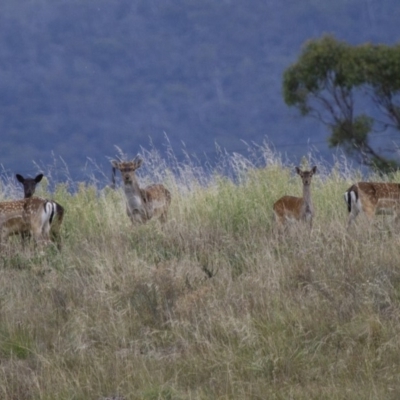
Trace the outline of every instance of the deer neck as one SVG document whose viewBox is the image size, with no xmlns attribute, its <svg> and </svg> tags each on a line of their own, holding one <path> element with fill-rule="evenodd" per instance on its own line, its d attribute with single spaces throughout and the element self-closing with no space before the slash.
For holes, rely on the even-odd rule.
<svg viewBox="0 0 400 400">
<path fill-rule="evenodd" d="M 131 182 L 127 183 L 124 184 L 124 190 L 126 197 L 129 209 L 132 211 L 135 210 L 145 209 L 145 204 L 143 198 L 142 191 L 137 180 L 133 179 Z"/>
<path fill-rule="evenodd" d="M 311 188 L 310 190 L 311 185 L 303 185 L 303 206 L 306 212 L 312 212 L 312 208 L 313 208 L 312 204 L 311 195 Z"/>
</svg>

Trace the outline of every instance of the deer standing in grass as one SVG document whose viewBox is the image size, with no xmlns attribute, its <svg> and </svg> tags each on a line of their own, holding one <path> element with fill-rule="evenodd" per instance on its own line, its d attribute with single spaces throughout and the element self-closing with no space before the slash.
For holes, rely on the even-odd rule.
<svg viewBox="0 0 400 400">
<path fill-rule="evenodd" d="M 370 221 L 375 214 L 386 213 L 394 214 L 396 221 L 400 215 L 400 183 L 368 182 L 359 182 L 354 184 L 345 192 L 344 197 L 347 204 L 349 213 L 348 224 L 349 227 L 360 212 L 364 212 Z"/>
<path fill-rule="evenodd" d="M 3 244 L 6 239 L 11 235 L 18 234 L 24 235 L 31 234 L 37 244 L 47 244 L 49 241 L 50 226 L 57 207 L 55 202 L 36 197 L 31 197 L 27 199 L 0 202 L 0 244 Z"/>
<path fill-rule="evenodd" d="M 303 221 L 307 222 L 310 226 L 312 228 L 314 214 L 314 210 L 311 198 L 311 191 L 310 187 L 313 175 L 317 172 L 317 167 L 315 166 L 309 171 L 302 171 L 300 168 L 296 167 L 296 173 L 301 177 L 303 185 L 303 197 L 288 196 L 288 195 L 282 197 L 274 203 L 273 208 L 276 219 L 280 227 L 283 227 L 286 222 L 292 220 Z"/>
<path fill-rule="evenodd" d="M 153 184 L 141 189 L 135 172 L 143 163 L 142 159 L 137 157 L 131 161 L 111 161 L 113 168 L 113 186 L 115 183 L 115 171 L 120 170 L 124 185 L 124 189 L 126 200 L 126 211 L 133 224 L 143 224 L 153 218 L 159 218 L 162 223 L 166 222 L 168 211 L 171 201 L 171 193 L 161 184 Z"/>
<path fill-rule="evenodd" d="M 50 236 L 52 240 L 56 243 L 58 249 L 61 250 L 61 241 L 60 230 L 64 215 L 64 209 L 58 202 L 52 201 L 54 206 L 53 215 L 50 221 Z M 35 192 L 37 184 L 42 180 L 44 174 L 39 174 L 34 178 L 24 178 L 21 174 L 16 174 L 16 179 L 22 184 L 24 191 L 24 199 L 32 198 Z M 26 236 L 26 233 L 21 233 L 23 238 Z"/>
</svg>

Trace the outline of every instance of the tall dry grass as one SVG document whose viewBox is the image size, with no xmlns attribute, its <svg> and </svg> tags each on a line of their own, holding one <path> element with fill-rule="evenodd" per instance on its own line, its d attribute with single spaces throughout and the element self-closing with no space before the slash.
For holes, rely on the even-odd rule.
<svg viewBox="0 0 400 400">
<path fill-rule="evenodd" d="M 145 167 L 140 178 L 142 182 L 163 181 L 173 193 L 169 222 L 162 227 L 156 222 L 134 228 L 126 216 L 122 190 L 98 189 L 93 185 L 80 184 L 73 195 L 61 184 L 51 196 L 44 184 L 39 194 L 53 197 L 66 208 L 62 253 L 50 248 L 43 255 L 31 247 L 22 248 L 17 237 L 10 241 L 8 252 L 1 254 L 0 315 L 0 399 L 101 399 L 114 396 L 131 399 L 397 399 L 400 392 L 400 292 L 399 229 L 389 217 L 378 217 L 372 226 L 360 218 L 352 230 L 346 228 L 347 212 L 342 193 L 358 175 L 339 166 L 329 171 L 319 165 L 322 172 L 313 179 L 312 193 L 317 214 L 311 234 L 301 226 L 294 226 L 282 237 L 273 230 L 272 203 L 284 194 L 301 195 L 301 180 L 265 149 L 265 168 L 255 168 L 252 161 L 236 155 L 225 155 L 221 168 L 206 172 L 191 163 L 171 164 L 145 153 Z M 230 169 L 229 178 L 218 172 Z"/>
</svg>

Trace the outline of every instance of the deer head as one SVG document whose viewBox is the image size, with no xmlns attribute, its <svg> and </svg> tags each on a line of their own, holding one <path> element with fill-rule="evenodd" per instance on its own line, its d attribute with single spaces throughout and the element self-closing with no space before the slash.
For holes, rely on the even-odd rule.
<svg viewBox="0 0 400 400">
<path fill-rule="evenodd" d="M 295 168 L 297 174 L 301 177 L 303 184 L 303 185 L 308 186 L 312 183 L 311 182 L 313 176 L 317 171 L 317 167 L 315 166 L 309 171 L 303 171 L 298 167 Z"/>
<path fill-rule="evenodd" d="M 32 197 L 35 192 L 36 186 L 42 179 L 43 178 L 43 174 L 38 174 L 35 178 L 31 178 L 29 177 L 25 178 L 21 175 L 20 174 L 16 174 L 16 179 L 23 185 L 24 193 L 24 198 L 28 198 Z"/>
<path fill-rule="evenodd" d="M 113 167 L 112 172 L 112 184 L 115 188 L 115 174 L 116 170 L 120 170 L 124 184 L 130 184 L 136 180 L 135 171 L 143 164 L 143 160 L 137 156 L 131 161 L 117 161 L 115 160 L 111 161 L 112 167 Z"/>
</svg>

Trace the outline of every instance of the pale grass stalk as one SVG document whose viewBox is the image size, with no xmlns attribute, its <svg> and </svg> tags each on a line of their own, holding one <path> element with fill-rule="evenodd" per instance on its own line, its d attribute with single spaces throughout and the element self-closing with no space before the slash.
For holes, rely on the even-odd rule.
<svg viewBox="0 0 400 400">
<path fill-rule="evenodd" d="M 298 179 L 290 179 L 289 169 L 271 163 L 264 169 L 253 169 L 253 164 L 236 157 L 230 164 L 241 179 L 234 182 L 217 175 L 189 182 L 193 175 L 171 179 L 172 200 L 168 221 L 162 230 L 153 220 L 143 226 L 132 226 L 121 204 L 124 192 L 105 189 L 99 192 L 93 185 L 83 185 L 73 194 L 59 188 L 56 200 L 69 205 L 63 227 L 65 235 L 63 252 L 39 256 L 23 252 L 1 259 L 2 281 L 0 296 L 2 323 L 0 329 L 0 397 L 9 400 L 69 398 L 100 399 L 119 395 L 129 399 L 289 398 L 304 399 L 325 399 L 392 398 L 400 389 L 400 346 L 397 339 L 400 308 L 398 297 L 398 234 L 395 229 L 371 227 L 347 232 L 347 212 L 342 196 L 353 176 L 319 174 L 313 183 L 313 202 L 316 210 L 312 238 L 296 228 L 279 241 L 272 232 L 272 204 L 281 194 L 298 191 Z M 154 182 L 154 176 L 143 175 L 143 181 Z"/>
</svg>

